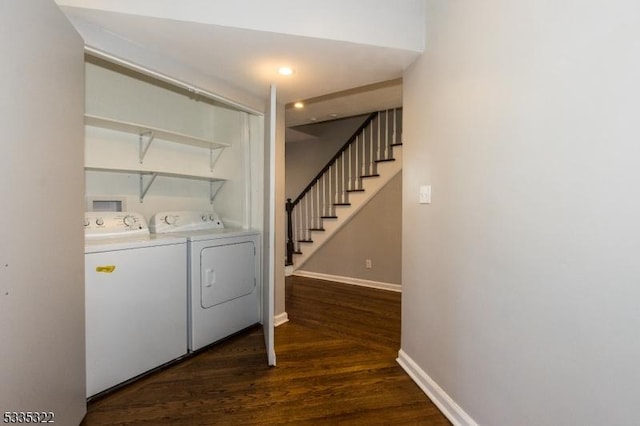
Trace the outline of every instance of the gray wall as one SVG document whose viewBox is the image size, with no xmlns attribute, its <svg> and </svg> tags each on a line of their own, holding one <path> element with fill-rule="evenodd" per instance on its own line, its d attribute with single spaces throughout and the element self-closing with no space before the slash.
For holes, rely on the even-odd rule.
<svg viewBox="0 0 640 426">
<path fill-rule="evenodd" d="M 517 2 L 498 0 L 471 2 L 428 0 L 427 51 L 404 75 L 404 156 L 402 350 L 480 425 L 639 425 L 640 339 L 640 198 L 638 194 L 640 146 L 639 112 L 640 108 L 640 4 L 631 1 Z M 419 184 L 433 185 L 433 204 L 418 205 L 417 196 Z"/>
<path fill-rule="evenodd" d="M 401 242 L 402 220 L 402 177 L 399 173 L 389 182 L 380 191 L 354 218 L 341 229 L 305 263 L 302 269 L 305 271 L 373 281 L 389 284 L 401 285 Z M 365 268 L 365 259 L 370 259 L 372 263 L 372 269 Z"/>
</svg>

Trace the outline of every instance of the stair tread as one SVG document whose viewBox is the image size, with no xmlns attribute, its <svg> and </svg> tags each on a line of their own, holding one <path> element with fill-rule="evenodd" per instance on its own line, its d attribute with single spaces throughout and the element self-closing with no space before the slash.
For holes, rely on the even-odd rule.
<svg viewBox="0 0 640 426">
<path fill-rule="evenodd" d="M 395 120 L 402 120 L 402 115 L 398 115 L 399 109 L 388 110 L 371 113 L 367 119 L 345 143 L 317 176 L 299 196 L 293 204 L 290 199 L 287 207 L 290 221 L 302 221 L 299 229 L 303 239 L 297 240 L 297 245 L 289 244 L 287 249 L 297 255 L 307 256 L 324 243 L 326 237 L 341 225 L 341 221 L 347 220 L 344 216 L 357 213 L 359 202 L 366 202 L 365 198 L 369 198 L 370 189 L 365 190 L 363 186 L 386 182 L 386 167 L 395 168 L 402 165 L 401 151 L 392 149 L 403 145 L 401 128 L 395 129 Z M 385 141 L 373 139 L 376 122 L 381 123 L 386 117 L 387 121 L 392 118 L 394 127 L 392 138 Z M 353 159 L 353 153 L 346 150 L 353 149 L 352 145 L 360 143 L 359 135 L 368 131 L 371 129 L 372 139 L 364 141 L 372 145 L 363 149 L 362 155 L 358 150 L 358 157 Z M 302 205 L 306 212 L 303 217 L 296 219 L 293 215 L 293 209 L 301 200 L 307 203 Z M 332 173 L 331 170 L 342 167 L 342 163 L 337 162 L 340 157 L 347 155 L 344 173 Z M 321 190 L 330 193 L 330 197 L 319 189 L 318 182 L 322 179 L 327 180 Z M 386 136 L 380 132 L 390 130 L 387 125 L 385 130 L 378 128 L 379 138 Z M 319 238 L 315 244 L 303 246 L 304 243 L 314 243 L 311 237 Z M 330 201 L 332 197 L 346 201 L 334 203 Z M 366 178 L 382 178 L 375 181 L 365 182 Z M 329 210 L 333 212 L 322 216 L 322 210 Z M 390 166 L 376 166 L 382 163 L 390 163 Z M 350 195 L 350 193 L 366 193 L 366 195 Z M 355 207 L 352 209 L 341 209 L 337 207 Z M 311 232 L 326 232 L 326 234 L 315 234 Z M 329 179 L 324 175 L 329 171 Z M 354 159 L 356 164 L 354 168 L 352 163 Z M 304 254 L 300 247 L 305 247 Z M 353 198 L 354 204 L 349 202 Z M 349 166 L 350 173 L 346 172 Z M 322 225 L 327 225 L 326 230 Z"/>
</svg>

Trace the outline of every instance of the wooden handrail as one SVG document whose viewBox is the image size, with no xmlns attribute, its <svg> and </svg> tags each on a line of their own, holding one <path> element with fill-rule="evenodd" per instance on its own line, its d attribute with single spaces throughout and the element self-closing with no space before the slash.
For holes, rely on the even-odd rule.
<svg viewBox="0 0 640 426">
<path fill-rule="evenodd" d="M 299 202 L 311 189 L 314 185 L 332 165 L 340 156 L 343 152 L 347 150 L 348 148 L 362 131 L 373 121 L 378 114 L 378 112 L 372 112 L 366 119 L 363 123 L 354 133 L 347 141 L 336 153 L 316 176 L 312 179 L 308 185 L 295 199 L 292 203 L 292 208 L 299 203 Z"/>
</svg>

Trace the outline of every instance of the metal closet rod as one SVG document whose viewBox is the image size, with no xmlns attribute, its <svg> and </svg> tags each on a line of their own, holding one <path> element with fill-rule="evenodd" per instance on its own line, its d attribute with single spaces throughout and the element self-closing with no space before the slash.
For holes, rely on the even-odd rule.
<svg viewBox="0 0 640 426">
<path fill-rule="evenodd" d="M 206 90 L 195 87 L 184 82 L 171 77 L 109 54 L 101 50 L 85 45 L 84 49 L 86 53 L 94 56 L 125 67 L 139 72 L 184 89 L 191 93 L 217 101 L 241 110 L 250 114 L 260 116 L 265 115 L 261 112 L 253 109 L 224 97 L 215 94 Z"/>
</svg>

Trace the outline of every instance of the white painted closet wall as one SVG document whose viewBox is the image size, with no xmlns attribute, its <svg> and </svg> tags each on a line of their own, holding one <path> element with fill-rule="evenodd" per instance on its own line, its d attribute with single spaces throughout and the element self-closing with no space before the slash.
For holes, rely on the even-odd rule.
<svg viewBox="0 0 640 426">
<path fill-rule="evenodd" d="M 86 82 L 87 88 L 86 113 L 134 123 L 138 123 L 228 144 L 222 151 L 211 172 L 210 167 L 210 151 L 206 148 L 187 146 L 155 138 L 140 165 L 138 135 L 90 126 L 86 126 L 86 142 L 85 165 L 92 167 L 110 167 L 134 170 L 148 168 L 175 173 L 195 174 L 227 179 L 212 205 L 227 223 L 247 227 L 248 204 L 247 199 L 249 174 L 246 159 L 250 154 L 248 125 L 257 117 L 221 106 L 195 101 L 183 95 L 136 79 L 88 61 L 86 68 Z M 137 174 L 110 173 L 87 171 L 86 192 L 88 197 L 117 196 L 126 198 L 127 210 L 143 213 L 148 219 L 159 210 L 211 210 L 209 182 L 203 181 L 159 176 L 154 182 L 142 203 L 140 201 L 139 178 Z"/>
</svg>

